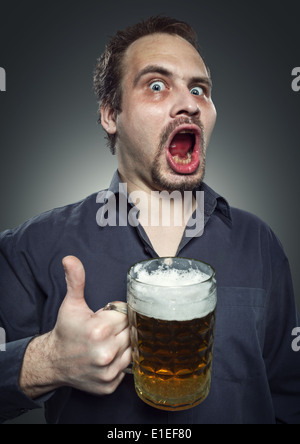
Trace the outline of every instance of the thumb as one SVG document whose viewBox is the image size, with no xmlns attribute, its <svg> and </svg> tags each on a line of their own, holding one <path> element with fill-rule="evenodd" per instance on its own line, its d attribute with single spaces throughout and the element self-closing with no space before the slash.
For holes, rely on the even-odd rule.
<svg viewBox="0 0 300 444">
<path fill-rule="evenodd" d="M 67 298 L 72 298 L 72 300 L 78 302 L 83 301 L 85 302 L 84 298 L 85 278 L 85 271 L 83 265 L 79 259 L 73 256 L 68 256 L 63 259 L 62 263 L 65 271 L 65 275 L 67 286 Z"/>
</svg>

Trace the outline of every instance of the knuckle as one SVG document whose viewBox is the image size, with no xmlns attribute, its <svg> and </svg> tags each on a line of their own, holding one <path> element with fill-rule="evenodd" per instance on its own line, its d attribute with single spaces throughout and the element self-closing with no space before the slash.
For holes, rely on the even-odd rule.
<svg viewBox="0 0 300 444">
<path fill-rule="evenodd" d="M 97 360 L 97 364 L 102 367 L 106 367 L 110 365 L 113 361 L 115 357 L 113 351 L 110 349 L 105 347 L 105 348 L 102 347 L 98 352 Z"/>
<path fill-rule="evenodd" d="M 102 391 L 104 395 L 110 395 L 114 393 L 116 389 L 116 387 L 112 384 L 107 384 L 103 387 Z"/>
<path fill-rule="evenodd" d="M 114 379 L 114 374 L 113 376 L 110 372 L 106 372 L 102 374 L 101 378 L 104 383 L 108 386 L 112 385 L 115 378 Z"/>
<path fill-rule="evenodd" d="M 101 340 L 105 340 L 109 338 L 112 334 L 112 328 L 110 324 L 104 323 L 100 326 L 99 332 Z"/>
<path fill-rule="evenodd" d="M 115 357 L 112 351 L 110 350 L 103 350 L 100 354 L 100 358 L 102 365 L 102 366 L 106 367 L 110 365 L 113 361 Z"/>
<path fill-rule="evenodd" d="M 121 371 L 118 365 L 114 362 L 112 365 L 108 365 L 107 367 L 102 369 L 101 374 L 101 378 L 104 383 L 113 385 L 117 379 L 121 376 Z"/>
<path fill-rule="evenodd" d="M 105 386 L 103 388 L 104 394 L 109 395 L 113 394 L 116 390 L 120 384 L 120 383 L 122 379 L 121 379 L 117 378 L 119 379 L 106 383 Z"/>
<path fill-rule="evenodd" d="M 106 324 L 103 323 L 96 327 L 94 327 L 90 334 L 90 340 L 95 343 L 99 343 L 104 341 L 108 339 L 111 335 L 112 332 L 111 327 L 110 325 Z"/>
</svg>

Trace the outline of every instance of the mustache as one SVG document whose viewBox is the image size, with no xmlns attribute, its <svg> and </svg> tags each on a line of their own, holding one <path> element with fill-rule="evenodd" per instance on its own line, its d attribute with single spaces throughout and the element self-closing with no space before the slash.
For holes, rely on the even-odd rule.
<svg viewBox="0 0 300 444">
<path fill-rule="evenodd" d="M 160 139 L 160 149 L 164 148 L 169 139 L 170 136 L 176 128 L 182 125 L 192 125 L 190 124 L 196 125 L 200 128 L 202 136 L 202 140 L 204 141 L 205 139 L 204 134 L 205 136 L 204 128 L 203 124 L 197 118 L 193 117 L 178 117 L 177 119 L 169 123 L 162 131 Z"/>
</svg>

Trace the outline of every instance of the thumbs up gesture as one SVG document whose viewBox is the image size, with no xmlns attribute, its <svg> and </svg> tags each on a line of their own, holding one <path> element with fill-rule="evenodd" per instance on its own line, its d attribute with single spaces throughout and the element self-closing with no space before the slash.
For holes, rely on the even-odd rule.
<svg viewBox="0 0 300 444">
<path fill-rule="evenodd" d="M 132 359 L 130 343 L 128 320 L 127 316 L 116 311 L 106 311 L 102 309 L 95 313 L 89 308 L 84 298 L 85 272 L 83 265 L 76 257 L 64 257 L 63 264 L 67 285 L 67 293 L 60 308 L 55 328 L 48 334 L 33 340 L 29 345 L 25 355 L 19 383 L 21 388 L 31 399 L 61 386 L 69 386 L 98 395 L 104 395 L 113 393 L 124 378 L 124 371 L 129 365 Z M 116 302 L 121 306 L 126 304 L 120 302 Z"/>
</svg>

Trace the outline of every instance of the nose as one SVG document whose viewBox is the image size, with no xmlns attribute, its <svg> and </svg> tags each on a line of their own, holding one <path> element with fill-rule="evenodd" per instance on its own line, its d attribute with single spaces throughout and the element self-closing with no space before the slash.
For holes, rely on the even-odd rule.
<svg viewBox="0 0 300 444">
<path fill-rule="evenodd" d="M 175 96 L 174 101 L 171 108 L 170 114 L 172 118 L 182 115 L 191 116 L 200 116 L 201 113 L 198 101 L 197 96 L 193 95 L 188 88 L 184 88 L 177 92 Z"/>
</svg>

